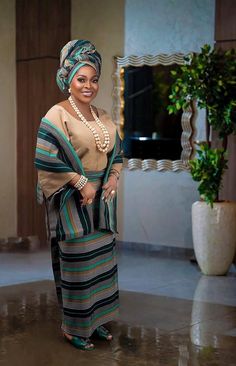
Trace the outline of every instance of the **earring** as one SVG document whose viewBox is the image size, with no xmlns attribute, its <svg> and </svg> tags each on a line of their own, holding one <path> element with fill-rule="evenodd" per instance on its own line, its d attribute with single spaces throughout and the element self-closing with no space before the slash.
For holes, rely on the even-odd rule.
<svg viewBox="0 0 236 366">
<path fill-rule="evenodd" d="M 71 88 L 69 88 L 68 91 L 71 95 Z"/>
</svg>

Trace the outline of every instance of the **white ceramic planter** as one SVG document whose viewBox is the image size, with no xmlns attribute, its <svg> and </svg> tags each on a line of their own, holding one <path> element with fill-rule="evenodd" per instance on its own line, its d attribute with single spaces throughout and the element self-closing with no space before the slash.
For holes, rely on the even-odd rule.
<svg viewBox="0 0 236 366">
<path fill-rule="evenodd" d="M 207 275 L 222 275 L 226 274 L 233 260 L 236 248 L 236 202 L 220 202 L 214 203 L 213 208 L 204 202 L 197 201 L 192 206 L 192 228 L 194 249 L 197 261 L 203 273 Z"/>
</svg>

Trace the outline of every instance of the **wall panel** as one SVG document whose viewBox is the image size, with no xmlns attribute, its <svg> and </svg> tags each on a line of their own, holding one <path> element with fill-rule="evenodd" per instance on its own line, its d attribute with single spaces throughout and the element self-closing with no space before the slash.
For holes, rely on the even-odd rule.
<svg viewBox="0 0 236 366">
<path fill-rule="evenodd" d="M 223 42 L 231 40 L 235 40 L 236 30 L 236 23 L 235 19 L 236 11 L 236 1 L 234 0 L 216 0 L 216 18 L 215 33 L 215 37 L 216 41 L 221 41 Z"/>
<path fill-rule="evenodd" d="M 236 0 L 216 0 L 216 11 L 215 20 L 216 18 L 215 33 L 216 47 L 225 50 L 232 48 L 236 48 L 236 24 L 235 20 L 236 16 Z M 236 136 L 230 136 L 228 142 L 228 156 L 229 160 L 228 165 L 229 169 L 225 173 L 223 181 L 223 188 L 221 194 L 222 199 L 235 200 L 236 202 Z"/>
<path fill-rule="evenodd" d="M 16 53 L 17 60 L 47 57 L 53 57 L 58 58 L 58 53 L 63 45 L 70 39 L 70 0 L 16 0 L 16 26 L 17 30 L 16 35 L 16 42 L 17 46 Z"/>
<path fill-rule="evenodd" d="M 0 81 L 0 108 L 1 112 L 0 117 L 0 169 L 1 173 L 0 186 L 0 239 L 7 240 L 8 237 L 15 237 L 17 232 L 16 195 L 16 110 L 16 94 L 15 45 L 15 0 L 0 0 Z"/>
<path fill-rule="evenodd" d="M 18 235 L 23 237 L 34 236 L 39 236 L 43 247 L 46 242 L 44 212 L 44 208 L 39 206 L 36 201 L 36 171 L 34 167 L 34 160 L 36 137 L 40 120 L 51 106 L 64 98 L 56 84 L 55 78 L 57 69 L 59 65 L 59 53 L 62 46 L 70 40 L 70 0 L 52 0 L 48 1 L 44 0 L 16 0 L 16 31 L 17 35 L 16 42 L 17 68 L 17 168 L 18 186 L 17 190 L 18 196 Z"/>
</svg>

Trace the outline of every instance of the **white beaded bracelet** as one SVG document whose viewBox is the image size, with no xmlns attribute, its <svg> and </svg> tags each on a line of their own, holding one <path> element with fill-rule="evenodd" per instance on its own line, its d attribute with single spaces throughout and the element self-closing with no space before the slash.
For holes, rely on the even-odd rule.
<svg viewBox="0 0 236 366">
<path fill-rule="evenodd" d="M 74 187 L 79 190 L 80 190 L 85 186 L 88 181 L 88 178 L 84 177 L 86 176 L 81 175 L 79 180 L 75 183 Z"/>
</svg>

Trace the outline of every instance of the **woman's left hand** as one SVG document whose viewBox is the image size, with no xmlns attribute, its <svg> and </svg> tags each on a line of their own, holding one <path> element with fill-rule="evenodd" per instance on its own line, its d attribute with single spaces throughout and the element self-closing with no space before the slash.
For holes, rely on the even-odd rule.
<svg viewBox="0 0 236 366">
<path fill-rule="evenodd" d="M 115 195 L 117 191 L 118 182 L 117 178 L 113 175 L 111 175 L 108 179 L 108 180 L 106 184 L 102 186 L 103 191 L 104 189 L 103 198 L 105 201 L 106 202 L 114 198 Z"/>
</svg>

